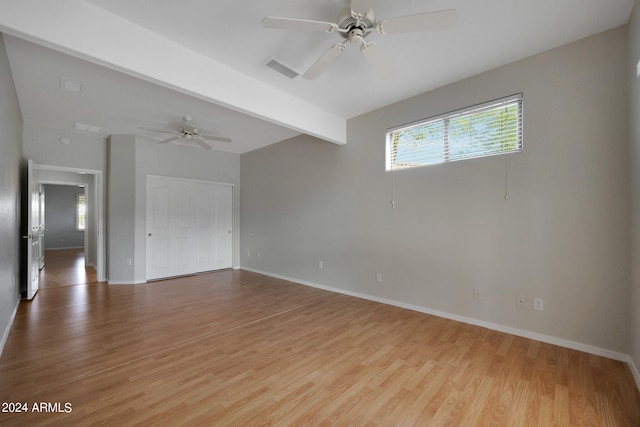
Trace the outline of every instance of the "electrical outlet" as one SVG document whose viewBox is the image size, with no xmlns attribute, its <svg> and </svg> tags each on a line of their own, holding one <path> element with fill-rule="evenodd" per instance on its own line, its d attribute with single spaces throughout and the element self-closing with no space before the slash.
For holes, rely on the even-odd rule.
<svg viewBox="0 0 640 427">
<path fill-rule="evenodd" d="M 377 272 L 376 275 L 376 280 L 378 283 L 382 283 L 382 274 L 379 272 Z"/>
<path fill-rule="evenodd" d="M 132 266 L 132 260 L 131 258 L 127 258 L 126 261 L 126 265 L 130 266 L 131 264 Z"/>
<path fill-rule="evenodd" d="M 478 288 L 474 288 L 473 291 L 473 298 L 476 300 L 480 300 L 481 298 L 480 290 Z"/>
<path fill-rule="evenodd" d="M 323 269 L 324 265 L 324 264 L 323 260 L 318 260 L 318 269 Z"/>
<path fill-rule="evenodd" d="M 517 296 L 516 299 L 516 303 L 517 307 L 522 307 L 522 308 L 526 307 L 527 303 L 526 297 L 522 296 Z"/>
<path fill-rule="evenodd" d="M 538 311 L 544 311 L 544 303 L 542 298 L 534 298 L 534 309 Z"/>
</svg>

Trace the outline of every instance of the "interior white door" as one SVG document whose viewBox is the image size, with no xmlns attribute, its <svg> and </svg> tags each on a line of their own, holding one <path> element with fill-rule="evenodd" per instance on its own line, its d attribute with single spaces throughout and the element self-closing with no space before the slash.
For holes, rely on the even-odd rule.
<svg viewBox="0 0 640 427">
<path fill-rule="evenodd" d="M 147 279 L 164 277 L 168 277 L 172 274 L 174 269 L 170 261 L 173 242 L 173 231 L 171 207 L 171 183 L 168 179 L 148 177 L 147 184 L 147 249 L 146 253 L 147 263 Z"/>
<path fill-rule="evenodd" d="M 196 230 L 195 234 L 197 254 L 197 271 L 207 271 L 228 268 L 232 267 L 232 187 L 199 183 L 196 188 L 196 201 L 197 205 Z"/>
<path fill-rule="evenodd" d="M 147 249 L 146 276 L 147 280 L 184 275 L 232 267 L 232 217 L 233 187 L 229 185 L 165 177 L 147 176 Z"/>
<path fill-rule="evenodd" d="M 40 229 L 42 228 L 39 220 L 40 214 L 40 197 L 36 180 L 34 174 L 34 167 L 32 159 L 28 159 L 27 173 L 26 192 L 27 208 L 25 213 L 27 226 L 23 238 L 27 240 L 25 257 L 26 267 L 26 281 L 22 297 L 31 300 L 35 295 L 38 289 L 39 283 L 39 264 L 40 242 Z"/>
<path fill-rule="evenodd" d="M 38 259 L 38 267 L 40 271 L 44 268 L 45 258 L 45 233 L 46 229 L 45 218 L 45 198 L 44 185 L 38 183 L 39 202 L 39 221 L 38 219 L 39 227 L 39 235 L 38 246 L 39 250 Z"/>
</svg>

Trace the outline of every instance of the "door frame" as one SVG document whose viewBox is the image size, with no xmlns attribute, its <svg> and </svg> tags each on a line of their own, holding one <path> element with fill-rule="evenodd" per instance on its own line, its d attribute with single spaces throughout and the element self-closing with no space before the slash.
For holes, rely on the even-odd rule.
<svg viewBox="0 0 640 427">
<path fill-rule="evenodd" d="M 85 188 L 85 194 L 87 195 L 88 205 L 92 209 L 96 209 L 97 213 L 97 223 L 95 228 L 96 254 L 96 266 L 97 280 L 100 282 L 106 281 L 105 248 L 105 210 L 104 187 L 104 180 L 103 171 L 99 170 L 85 169 L 39 164 L 34 164 L 34 170 L 73 173 L 84 175 L 92 175 L 94 189 Z M 38 174 L 36 184 L 43 184 L 66 185 L 78 186 L 78 183 L 70 180 L 60 179 L 53 180 L 41 178 Z M 87 233 L 85 233 L 85 260 L 87 253 Z"/>
<path fill-rule="evenodd" d="M 39 253 L 38 266 L 39 270 L 42 270 L 44 266 L 45 244 L 45 236 L 44 236 L 46 228 L 45 219 L 45 204 L 44 185 L 38 182 L 39 208 L 39 213 L 40 223 L 41 227 L 39 231 Z"/>
</svg>

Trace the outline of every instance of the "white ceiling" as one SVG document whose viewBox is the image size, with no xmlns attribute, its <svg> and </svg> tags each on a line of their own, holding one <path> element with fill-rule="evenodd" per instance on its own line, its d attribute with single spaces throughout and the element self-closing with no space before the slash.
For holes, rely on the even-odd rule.
<svg viewBox="0 0 640 427">
<path fill-rule="evenodd" d="M 340 40 L 338 35 L 264 29 L 260 21 L 267 15 L 334 22 L 339 11 L 350 3 L 346 0 L 245 0 L 241 2 L 213 0 L 56 0 L 0 0 L 0 29 L 6 34 L 5 41 L 25 122 L 64 130 L 79 122 L 101 127 L 104 133 L 136 133 L 160 139 L 160 135 L 140 131 L 138 127 L 165 128 L 179 125 L 181 115 L 190 114 L 202 132 L 234 138 L 234 144 L 214 144 L 216 149 L 243 153 L 305 132 L 338 143 L 345 143 L 346 119 L 514 61 L 627 23 L 635 0 L 373 0 L 373 8 L 378 19 L 450 8 L 456 8 L 459 19 L 453 30 L 389 35 L 370 34 L 369 39 L 379 45 L 398 70 L 398 76 L 386 81 L 377 76 L 355 46 L 349 46 L 331 67 L 316 80 L 288 79 L 263 66 L 272 57 L 303 74 L 323 52 Z M 81 94 L 75 95 L 59 90 L 61 76 L 86 84 Z"/>
</svg>

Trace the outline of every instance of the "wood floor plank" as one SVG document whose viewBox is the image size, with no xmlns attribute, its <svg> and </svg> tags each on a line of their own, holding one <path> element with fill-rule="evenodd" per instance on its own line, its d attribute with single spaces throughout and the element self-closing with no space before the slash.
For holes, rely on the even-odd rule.
<svg viewBox="0 0 640 427">
<path fill-rule="evenodd" d="M 97 275 L 94 267 L 85 265 L 84 248 L 74 248 L 72 249 L 46 250 L 44 267 L 39 274 L 39 288 L 41 289 L 80 284 L 93 283 L 97 281 Z"/>
<path fill-rule="evenodd" d="M 0 396 L 4 402 L 56 402 L 72 404 L 71 413 L 0 413 L 0 425 L 141 425 L 318 426 L 329 425 L 396 426 L 452 425 L 625 426 L 640 425 L 640 397 L 629 368 L 624 363 L 415 312 L 314 289 L 244 271 L 225 271 L 134 286 L 110 286 L 98 283 L 41 289 L 33 301 L 21 303 L 0 362 Z"/>
</svg>

